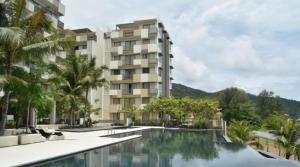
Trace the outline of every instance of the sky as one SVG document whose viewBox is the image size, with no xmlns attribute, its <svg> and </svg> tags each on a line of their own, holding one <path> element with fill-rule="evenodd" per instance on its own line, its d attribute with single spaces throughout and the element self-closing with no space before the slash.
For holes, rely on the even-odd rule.
<svg viewBox="0 0 300 167">
<path fill-rule="evenodd" d="M 264 89 L 272 91 L 277 95 L 291 99 L 300 100 L 300 0 L 61 0 L 66 6 L 66 11 L 65 15 L 62 19 L 66 28 L 81 28 L 112 27 L 116 24 L 130 22 L 136 19 L 151 16 L 159 17 L 164 24 L 174 44 L 172 49 L 174 57 L 173 63 L 175 68 L 173 73 L 174 83 L 180 83 L 195 88 L 210 92 L 214 92 L 229 87 L 237 87 L 256 95 Z"/>
</svg>

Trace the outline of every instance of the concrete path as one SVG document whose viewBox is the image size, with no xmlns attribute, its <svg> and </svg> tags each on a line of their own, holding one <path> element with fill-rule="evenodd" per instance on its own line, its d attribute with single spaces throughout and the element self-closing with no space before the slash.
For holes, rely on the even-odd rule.
<svg viewBox="0 0 300 167">
<path fill-rule="evenodd" d="M 108 145 L 140 137 L 139 135 L 136 135 L 120 138 L 101 137 L 112 133 L 115 134 L 123 133 L 141 130 L 148 129 L 150 127 L 138 127 L 140 128 L 126 129 L 122 129 L 106 130 L 87 132 L 82 132 L 78 133 L 74 132 L 62 132 L 65 136 L 65 140 L 57 141 L 48 141 L 44 142 L 25 145 L 21 145 L 10 147 L 0 148 L 0 167 L 13 166 L 17 166 L 29 164 L 49 159 L 56 158 L 67 155 L 84 151 L 105 146 Z"/>
</svg>

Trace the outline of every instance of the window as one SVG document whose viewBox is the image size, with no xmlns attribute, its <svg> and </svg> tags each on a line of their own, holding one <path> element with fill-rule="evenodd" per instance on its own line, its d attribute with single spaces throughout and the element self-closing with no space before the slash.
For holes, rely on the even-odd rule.
<svg viewBox="0 0 300 167">
<path fill-rule="evenodd" d="M 120 98 L 113 98 L 112 100 L 112 104 L 120 104 Z"/>
<path fill-rule="evenodd" d="M 120 75 L 120 70 L 112 70 L 112 75 Z"/>
<path fill-rule="evenodd" d="M 112 56 L 112 60 L 115 61 L 120 60 L 122 58 L 119 56 Z"/>
<path fill-rule="evenodd" d="M 150 98 L 142 98 L 142 104 L 149 104 L 150 100 Z"/>
<path fill-rule="evenodd" d="M 82 45 L 82 49 L 87 49 L 87 45 Z"/>
<path fill-rule="evenodd" d="M 121 46 L 121 42 L 113 42 L 113 46 L 117 47 L 115 46 Z"/>
<path fill-rule="evenodd" d="M 135 60 L 135 55 L 126 55 L 124 61 L 125 65 L 132 65 L 133 63 L 134 58 Z"/>
<path fill-rule="evenodd" d="M 135 45 L 136 41 L 125 41 L 125 46 L 124 50 L 130 51 L 128 50 L 133 50 L 133 46 Z"/>
<path fill-rule="evenodd" d="M 143 54 L 142 57 L 144 59 L 148 59 L 148 54 Z"/>
<path fill-rule="evenodd" d="M 132 107 L 135 103 L 135 99 L 133 98 L 125 98 L 124 101 L 124 107 L 127 108 L 128 107 Z"/>
<path fill-rule="evenodd" d="M 111 86 L 111 90 L 119 90 L 120 88 L 120 84 L 112 84 Z"/>
<path fill-rule="evenodd" d="M 133 31 L 125 31 L 124 33 L 124 37 L 132 37 L 133 35 Z"/>
<path fill-rule="evenodd" d="M 150 88 L 150 84 L 148 83 L 142 83 L 142 88 L 145 89 L 149 89 Z"/>
<path fill-rule="evenodd" d="M 143 44 L 150 44 L 150 40 L 148 39 L 143 39 Z"/>
<path fill-rule="evenodd" d="M 150 72 L 149 68 L 143 68 L 142 71 L 142 73 L 149 73 Z"/>
<path fill-rule="evenodd" d="M 145 29 L 149 29 L 151 25 L 149 24 L 144 24 L 143 27 Z"/>
<path fill-rule="evenodd" d="M 160 66 L 158 70 L 159 76 L 162 76 L 162 68 Z"/>
</svg>

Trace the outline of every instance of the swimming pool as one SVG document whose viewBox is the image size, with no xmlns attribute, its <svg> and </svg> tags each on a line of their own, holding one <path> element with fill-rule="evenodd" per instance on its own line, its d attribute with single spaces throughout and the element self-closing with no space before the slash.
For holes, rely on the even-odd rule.
<svg viewBox="0 0 300 167">
<path fill-rule="evenodd" d="M 122 167 L 202 167 L 286 167 L 295 167 L 300 166 L 295 163 L 283 160 L 270 159 L 264 157 L 249 147 L 244 145 L 221 142 L 223 141 L 217 131 L 194 132 L 188 131 L 167 130 L 159 129 L 153 129 L 149 130 L 136 132 L 142 134 L 142 137 L 137 139 L 132 140 L 85 152 L 38 164 L 32 165 L 30 166 L 41 167 Z M 123 134 L 118 137 L 127 136 Z"/>
</svg>

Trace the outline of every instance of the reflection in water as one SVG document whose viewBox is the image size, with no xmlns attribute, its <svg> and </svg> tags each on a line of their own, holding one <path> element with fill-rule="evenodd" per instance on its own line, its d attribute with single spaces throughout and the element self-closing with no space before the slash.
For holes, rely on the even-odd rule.
<svg viewBox="0 0 300 167">
<path fill-rule="evenodd" d="M 241 166 L 246 167 L 252 167 L 251 165 L 258 167 L 267 167 L 269 163 L 274 167 L 278 165 L 284 166 L 282 162 L 272 161 L 270 162 L 258 154 L 258 153 L 246 146 L 237 144 L 220 143 L 217 137 L 217 132 L 213 131 L 205 132 L 187 132 L 168 130 L 148 130 L 142 132 L 143 137 L 129 141 L 94 150 L 46 163 L 37 165 L 35 166 L 52 167 L 131 167 L 188 167 L 192 166 L 223 167 L 228 166 L 233 167 L 237 167 Z M 250 163 L 254 161 L 258 163 L 256 164 Z"/>
</svg>

